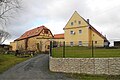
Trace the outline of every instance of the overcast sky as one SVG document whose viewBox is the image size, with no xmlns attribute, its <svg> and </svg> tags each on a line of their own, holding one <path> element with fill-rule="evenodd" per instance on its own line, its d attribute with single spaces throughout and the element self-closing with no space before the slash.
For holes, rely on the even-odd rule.
<svg viewBox="0 0 120 80">
<path fill-rule="evenodd" d="M 7 31 L 9 31 L 12 36 L 10 40 L 9 40 L 4 43 L 8 43 L 19 37 L 26 31 L 42 25 L 44 25 L 51 30 L 53 34 L 62 33 L 64 33 L 63 29 L 70 18 L 74 12 L 75 11 L 77 11 L 80 15 L 86 19 L 90 19 L 90 24 L 100 32 L 108 38 L 108 40 L 120 40 L 120 4 L 120 0 L 23 0 L 22 3 L 22 10 L 16 15 L 14 20 L 11 20 L 11 21 L 7 27 Z"/>
</svg>

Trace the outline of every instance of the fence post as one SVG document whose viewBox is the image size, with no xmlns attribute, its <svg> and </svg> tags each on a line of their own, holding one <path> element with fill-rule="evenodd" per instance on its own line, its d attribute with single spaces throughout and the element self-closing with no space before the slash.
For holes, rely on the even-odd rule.
<svg viewBox="0 0 120 80">
<path fill-rule="evenodd" d="M 52 41 L 50 41 L 50 56 L 52 56 Z"/>
<path fill-rule="evenodd" d="M 94 49 L 93 40 L 92 43 L 92 57 L 94 57 Z"/>
<path fill-rule="evenodd" d="M 63 58 L 65 58 L 65 40 L 63 43 Z"/>
</svg>

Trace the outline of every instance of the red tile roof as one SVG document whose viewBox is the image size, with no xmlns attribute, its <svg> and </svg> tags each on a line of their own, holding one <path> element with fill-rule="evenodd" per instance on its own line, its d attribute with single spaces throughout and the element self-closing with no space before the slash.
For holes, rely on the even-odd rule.
<svg viewBox="0 0 120 80">
<path fill-rule="evenodd" d="M 54 39 L 64 39 L 64 34 L 55 34 L 54 37 Z"/>
<path fill-rule="evenodd" d="M 40 27 L 35 28 L 26 32 L 17 39 L 15 40 L 20 40 L 31 37 L 39 35 L 42 31 L 44 29 L 50 30 L 44 26 L 40 26 Z"/>
</svg>

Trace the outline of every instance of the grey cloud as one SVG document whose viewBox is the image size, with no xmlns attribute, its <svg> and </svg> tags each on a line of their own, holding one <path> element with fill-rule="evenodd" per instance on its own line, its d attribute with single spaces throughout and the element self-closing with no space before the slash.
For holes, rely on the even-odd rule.
<svg viewBox="0 0 120 80">
<path fill-rule="evenodd" d="M 98 29 L 98 31 L 103 31 L 103 33 L 108 35 L 109 39 L 110 38 L 120 37 L 115 35 L 116 33 L 114 33 L 113 29 L 119 27 L 119 23 L 120 19 L 119 12 L 117 11 L 120 11 L 119 4 L 117 7 L 110 9 L 112 10 L 105 11 L 105 12 L 99 9 L 100 8 L 95 8 L 95 10 L 92 9 L 89 4 L 90 3 L 88 2 L 92 0 L 59 0 L 60 1 L 56 0 L 23 0 L 22 5 L 22 10 L 18 12 L 20 13 L 14 17 L 17 17 L 13 20 L 12 20 L 7 29 L 11 34 L 13 36 L 15 36 L 11 38 L 13 39 L 17 38 L 26 31 L 32 28 L 35 23 L 36 20 L 40 20 L 41 23 L 38 25 L 44 25 L 44 24 L 54 33 L 63 33 L 63 30 L 62 30 L 71 16 L 75 10 L 79 12 L 82 17 L 86 18 L 84 19 L 90 18 L 90 23 Z M 116 31 L 118 33 L 116 34 L 120 34 L 119 31 L 120 29 Z M 100 5 L 103 6 L 105 5 Z"/>
</svg>

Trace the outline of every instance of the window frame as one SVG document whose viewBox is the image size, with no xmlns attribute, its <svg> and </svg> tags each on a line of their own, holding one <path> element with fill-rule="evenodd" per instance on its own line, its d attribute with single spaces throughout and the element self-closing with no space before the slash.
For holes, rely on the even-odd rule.
<svg viewBox="0 0 120 80">
<path fill-rule="evenodd" d="M 79 41 L 79 46 L 82 46 L 82 41 Z"/>
<path fill-rule="evenodd" d="M 81 21 L 78 21 L 79 26 L 81 23 Z"/>
<path fill-rule="evenodd" d="M 73 35 L 73 32 L 75 31 L 70 31 L 70 34 Z"/>
<path fill-rule="evenodd" d="M 82 30 L 79 30 L 79 34 L 82 34 Z"/>
<path fill-rule="evenodd" d="M 72 40 L 70 43 L 70 46 L 73 46 L 74 44 L 74 42 Z"/>
<path fill-rule="evenodd" d="M 48 34 L 50 32 L 48 30 L 44 30 L 44 34 Z"/>
<path fill-rule="evenodd" d="M 95 44 L 97 44 L 97 41 L 95 41 Z"/>
<path fill-rule="evenodd" d="M 75 25 L 74 24 L 74 22 L 71 22 L 71 26 Z"/>
</svg>

